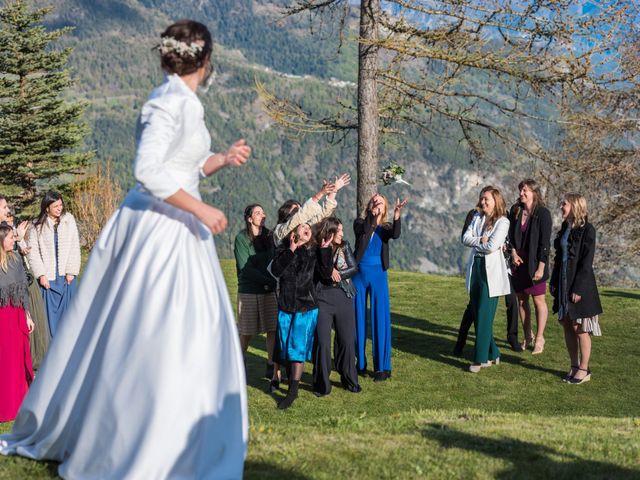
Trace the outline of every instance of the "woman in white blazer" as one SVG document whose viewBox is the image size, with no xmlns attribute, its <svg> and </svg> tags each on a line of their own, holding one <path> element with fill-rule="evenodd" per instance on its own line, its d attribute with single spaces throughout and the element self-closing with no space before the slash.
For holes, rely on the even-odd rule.
<svg viewBox="0 0 640 480">
<path fill-rule="evenodd" d="M 30 235 L 28 244 L 31 249 L 28 255 L 28 259 L 34 275 L 40 286 L 48 321 L 51 337 L 55 334 L 60 320 L 68 306 L 75 291 L 76 285 L 76 278 L 80 270 L 81 258 L 78 229 L 74 217 L 66 211 L 61 195 L 55 191 L 50 191 L 45 194 L 41 204 L 41 211 L 35 222 Z"/>
<path fill-rule="evenodd" d="M 468 369 L 475 374 L 483 367 L 499 363 L 500 353 L 493 336 L 493 324 L 499 296 L 510 294 L 510 285 L 505 261 L 502 251 L 509 228 L 509 222 L 506 216 L 506 205 L 503 197 L 498 189 L 486 186 L 482 191 L 476 208 L 478 210 L 464 234 L 462 240 L 464 245 L 472 248 L 466 271 L 466 284 L 475 316 L 476 341 L 474 351 L 474 362 Z"/>
</svg>

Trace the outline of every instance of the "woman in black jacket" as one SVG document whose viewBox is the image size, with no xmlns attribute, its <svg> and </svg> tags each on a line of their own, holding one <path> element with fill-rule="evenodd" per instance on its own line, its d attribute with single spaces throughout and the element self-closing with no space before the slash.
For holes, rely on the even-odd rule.
<svg viewBox="0 0 640 480">
<path fill-rule="evenodd" d="M 375 374 L 374 381 L 383 381 L 391 377 L 391 335 L 390 312 L 387 271 L 389 264 L 389 240 L 399 238 L 401 230 L 400 212 L 407 202 L 396 201 L 392 223 L 387 223 L 387 199 L 376 193 L 368 203 L 365 219 L 355 219 L 354 230 L 356 238 L 355 249 L 355 257 L 360 271 L 352 278 L 356 291 L 355 307 L 356 315 L 356 336 L 358 371 L 363 374 L 366 370 L 366 315 L 367 293 L 371 299 L 371 325 L 373 360 Z"/>
<path fill-rule="evenodd" d="M 317 270 L 323 267 L 331 268 L 331 238 L 326 239 L 317 249 L 312 238 L 311 227 L 307 224 L 301 224 L 292 231 L 289 236 L 277 249 L 271 265 L 271 274 L 278 279 L 278 326 L 277 335 L 279 346 L 280 362 L 289 362 L 291 366 L 291 375 L 289 379 L 289 389 L 286 397 L 280 401 L 277 408 L 288 409 L 297 397 L 299 384 L 304 368 L 304 362 L 311 360 L 314 335 L 318 314 L 318 305 L 315 285 L 318 278 L 327 275 Z M 271 384 L 278 383 L 275 373 Z M 318 262 L 318 257 L 329 257 Z"/>
<path fill-rule="evenodd" d="M 332 257 L 321 257 L 331 263 L 318 270 L 325 275 L 319 278 L 318 291 L 318 302 L 319 308 L 314 347 L 314 366 L 313 370 L 314 392 L 317 396 L 329 395 L 331 389 L 330 374 L 332 369 L 331 354 L 331 327 L 335 326 L 335 369 L 340 375 L 342 387 L 355 394 L 361 391 L 356 370 L 355 357 L 355 319 L 353 300 L 356 292 L 351 280 L 358 270 L 354 255 L 348 242 L 343 239 L 343 226 L 340 220 L 334 217 L 330 217 L 323 220 L 318 224 L 317 243 L 322 244 L 327 239 L 332 238 Z"/>
<path fill-rule="evenodd" d="M 509 241 L 512 247 L 512 277 L 513 287 L 517 294 L 521 318 L 523 323 L 524 339 L 522 348 L 533 347 L 532 354 L 539 354 L 543 352 L 545 343 L 544 332 L 548 316 L 548 310 L 545 297 L 546 291 L 546 281 L 549 276 L 548 260 L 552 225 L 551 215 L 548 209 L 544 207 L 544 203 L 541 191 L 536 181 L 532 179 L 523 180 L 518 186 L 519 192 L 519 201 L 512 207 L 509 217 L 510 222 Z M 531 325 L 531 313 L 529 303 L 530 295 L 533 299 L 537 324 L 537 329 L 534 341 Z"/>
<path fill-rule="evenodd" d="M 587 202 L 581 194 L 570 193 L 565 195 L 561 205 L 563 224 L 554 242 L 554 247 L 556 252 L 553 272 L 549 288 L 554 298 L 553 311 L 558 313 L 558 317 L 564 328 L 565 340 L 571 363 L 571 369 L 563 380 L 573 384 L 579 384 L 590 380 L 591 376 L 589 365 L 591 350 L 591 335 L 601 336 L 598 317 L 602 310 L 593 269 L 593 264 L 596 242 L 596 230 L 587 220 Z"/>
</svg>

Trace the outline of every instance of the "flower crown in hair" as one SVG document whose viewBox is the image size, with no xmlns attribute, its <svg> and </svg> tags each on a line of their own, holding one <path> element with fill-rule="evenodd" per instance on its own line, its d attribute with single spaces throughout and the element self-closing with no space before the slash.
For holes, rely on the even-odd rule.
<svg viewBox="0 0 640 480">
<path fill-rule="evenodd" d="M 194 57 L 203 50 L 203 45 L 193 42 L 189 44 L 178 40 L 173 37 L 167 36 L 161 38 L 161 43 L 157 47 L 160 53 L 164 55 L 172 52 L 176 52 L 180 55 L 188 55 Z"/>
</svg>

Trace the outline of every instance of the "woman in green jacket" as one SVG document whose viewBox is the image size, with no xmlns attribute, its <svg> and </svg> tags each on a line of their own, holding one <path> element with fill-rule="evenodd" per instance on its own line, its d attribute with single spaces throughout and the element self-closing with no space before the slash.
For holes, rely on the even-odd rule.
<svg viewBox="0 0 640 480">
<path fill-rule="evenodd" d="M 239 232 L 235 239 L 234 248 L 238 281 L 237 310 L 240 341 L 243 352 L 247 351 L 249 343 L 254 334 L 266 333 L 268 359 L 265 377 L 270 379 L 273 374 L 273 362 L 272 357 L 276 335 L 278 310 L 275 292 L 276 280 L 266 269 L 273 258 L 274 252 L 274 246 L 271 233 L 264 225 L 266 217 L 264 210 L 259 204 L 253 204 L 245 207 L 244 216 L 246 228 Z"/>
</svg>

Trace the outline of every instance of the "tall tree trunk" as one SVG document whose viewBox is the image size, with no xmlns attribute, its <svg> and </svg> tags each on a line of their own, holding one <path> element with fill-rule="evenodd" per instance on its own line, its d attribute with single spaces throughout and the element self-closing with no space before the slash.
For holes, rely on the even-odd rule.
<svg viewBox="0 0 640 480">
<path fill-rule="evenodd" d="M 367 43 L 378 38 L 378 27 L 377 23 L 380 13 L 380 0 L 361 0 L 360 23 L 359 65 L 358 82 L 358 141 L 357 164 L 357 205 L 358 215 L 362 215 L 365 211 L 369 199 L 376 191 L 376 186 L 378 167 L 378 136 L 379 132 L 378 103 L 376 76 L 378 61 L 378 47 Z"/>
</svg>

